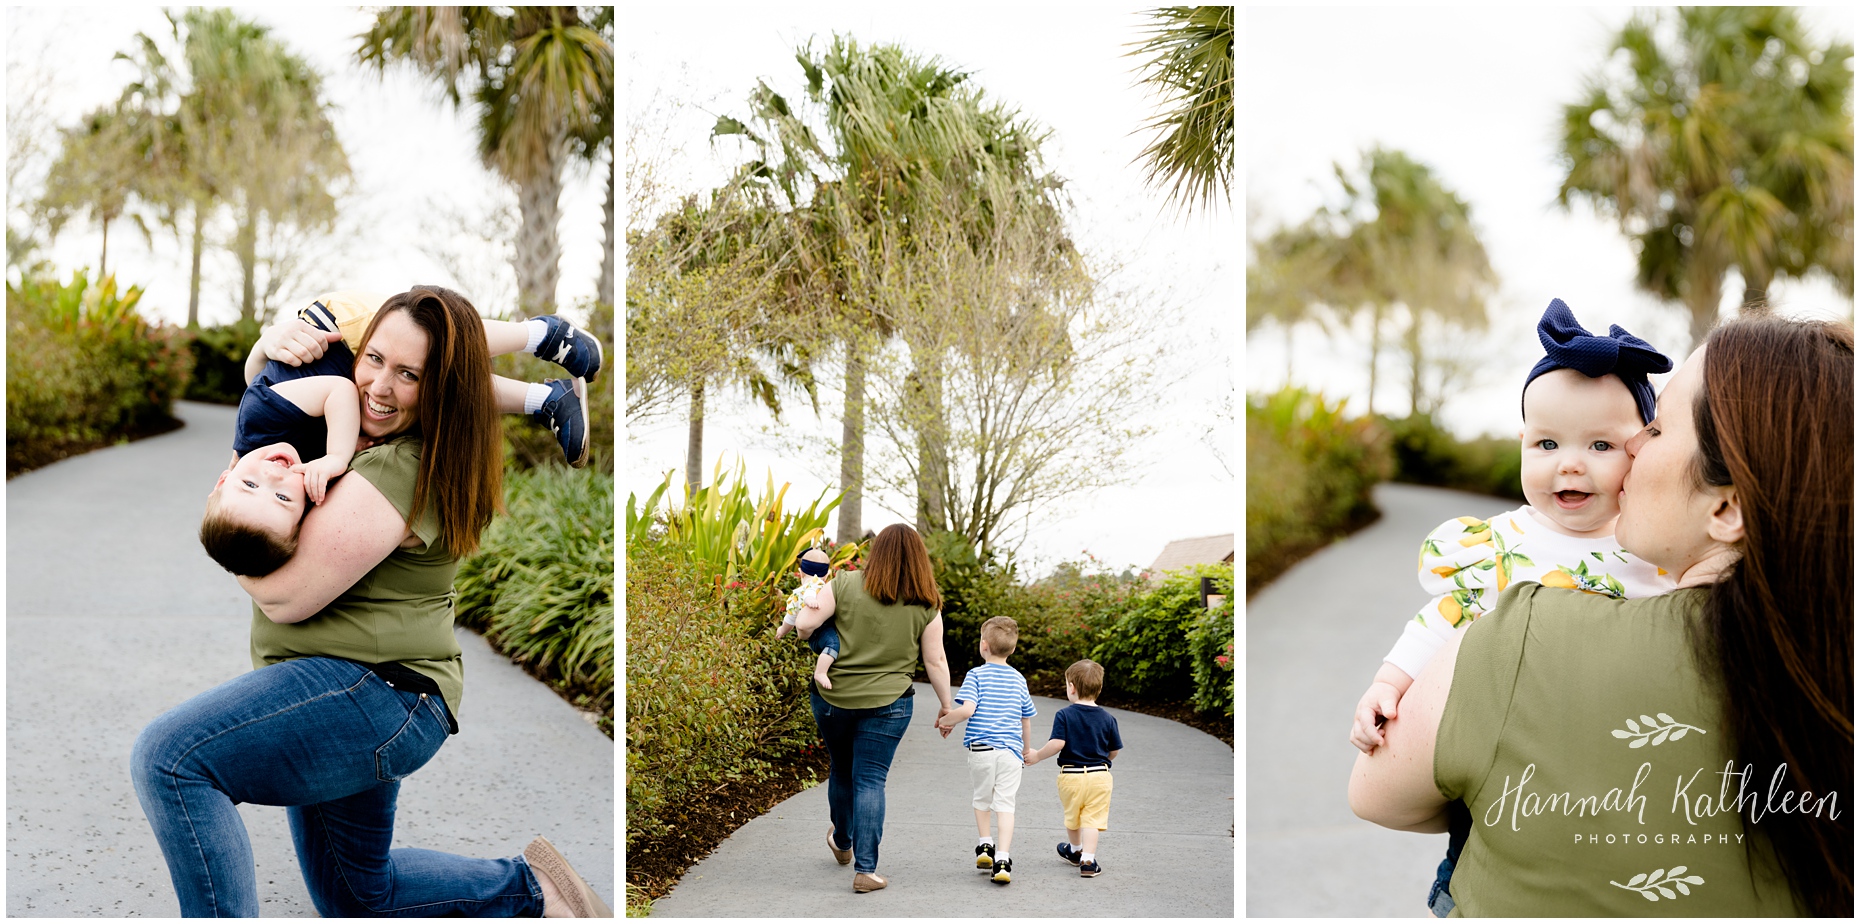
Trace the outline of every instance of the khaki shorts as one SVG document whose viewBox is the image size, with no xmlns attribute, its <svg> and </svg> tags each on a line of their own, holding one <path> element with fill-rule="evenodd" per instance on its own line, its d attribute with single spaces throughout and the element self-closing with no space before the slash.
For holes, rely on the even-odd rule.
<svg viewBox="0 0 1860 924">
<path fill-rule="evenodd" d="M 1070 830 L 1080 830 L 1090 825 L 1101 831 L 1107 829 L 1112 785 L 1111 772 L 1067 773 L 1062 770 L 1056 779 L 1066 827 Z"/>
<path fill-rule="evenodd" d="M 297 316 L 316 325 L 328 329 L 331 319 L 351 351 L 359 352 L 362 338 L 372 320 L 389 296 L 353 291 L 338 291 L 320 296 L 297 312 Z M 317 318 L 326 312 L 328 316 L 321 320 Z"/>
<path fill-rule="evenodd" d="M 1009 750 L 998 748 L 986 751 L 969 751 L 968 766 L 973 788 L 972 806 L 975 810 L 1011 813 L 1015 811 L 1016 798 L 1025 762 Z"/>
</svg>

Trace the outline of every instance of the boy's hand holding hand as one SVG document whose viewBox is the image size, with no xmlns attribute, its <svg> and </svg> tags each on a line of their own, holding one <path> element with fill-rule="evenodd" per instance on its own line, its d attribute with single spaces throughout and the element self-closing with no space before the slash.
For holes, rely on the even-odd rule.
<svg viewBox="0 0 1860 924">
<path fill-rule="evenodd" d="M 325 499 L 328 483 L 348 470 L 348 458 L 335 458 L 327 455 L 316 460 L 292 466 L 292 471 L 301 473 L 304 477 L 306 492 L 314 504 L 321 505 Z"/>
</svg>

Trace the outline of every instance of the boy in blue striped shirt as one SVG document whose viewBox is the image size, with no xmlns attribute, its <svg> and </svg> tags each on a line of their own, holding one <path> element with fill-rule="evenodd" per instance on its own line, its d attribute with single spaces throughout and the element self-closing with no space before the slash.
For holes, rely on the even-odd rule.
<svg viewBox="0 0 1860 924">
<path fill-rule="evenodd" d="M 968 672 L 954 699 L 959 707 L 936 720 L 939 732 L 946 738 L 957 721 L 967 721 L 963 742 L 969 751 L 968 763 L 973 790 L 973 806 L 978 832 L 975 867 L 990 872 L 993 882 L 1005 885 L 1011 881 L 1010 847 L 1013 833 L 1015 800 L 1022 776 L 1024 747 L 1031 732 L 1031 718 L 1037 714 L 1023 676 L 1005 662 L 1017 646 L 1018 626 L 1010 617 L 994 617 L 982 624 L 979 651 L 985 662 Z M 999 846 L 990 835 L 991 813 L 999 830 Z"/>
</svg>

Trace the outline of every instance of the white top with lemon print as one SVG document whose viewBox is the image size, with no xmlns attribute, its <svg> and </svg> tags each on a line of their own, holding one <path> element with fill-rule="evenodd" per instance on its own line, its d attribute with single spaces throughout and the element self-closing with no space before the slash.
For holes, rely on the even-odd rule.
<svg viewBox="0 0 1860 924">
<path fill-rule="evenodd" d="M 1528 582 L 1617 598 L 1642 598 L 1670 592 L 1676 585 L 1667 572 L 1624 551 L 1612 536 L 1596 539 L 1575 538 L 1559 533 L 1534 518 L 1528 505 L 1483 521 L 1468 516 L 1446 521 L 1423 541 L 1418 566 L 1420 584 L 1434 598 L 1411 619 L 1385 660 L 1414 678 L 1457 628 L 1483 615 L 1510 583 Z"/>
</svg>

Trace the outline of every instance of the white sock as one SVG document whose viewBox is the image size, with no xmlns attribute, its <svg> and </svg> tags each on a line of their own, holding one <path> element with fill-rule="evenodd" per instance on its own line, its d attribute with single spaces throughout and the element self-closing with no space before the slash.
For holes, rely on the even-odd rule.
<svg viewBox="0 0 1860 924">
<path fill-rule="evenodd" d="M 1095 853 L 1081 853 L 1081 863 L 1088 863 L 1093 861 L 1095 857 Z"/>
<path fill-rule="evenodd" d="M 995 854 L 995 859 L 998 861 L 1005 861 L 1010 859 L 1009 853 L 1006 851 L 1000 851 Z"/>
<path fill-rule="evenodd" d="M 524 401 L 524 411 L 527 415 L 536 413 L 551 394 L 551 389 L 547 384 L 528 384 Z"/>
<path fill-rule="evenodd" d="M 535 318 L 523 322 L 529 332 L 528 339 L 524 348 L 526 352 L 533 354 L 548 332 L 548 323 L 539 318 Z"/>
<path fill-rule="evenodd" d="M 992 846 L 994 842 L 994 838 L 990 836 L 978 837 L 978 846 Z"/>
</svg>

